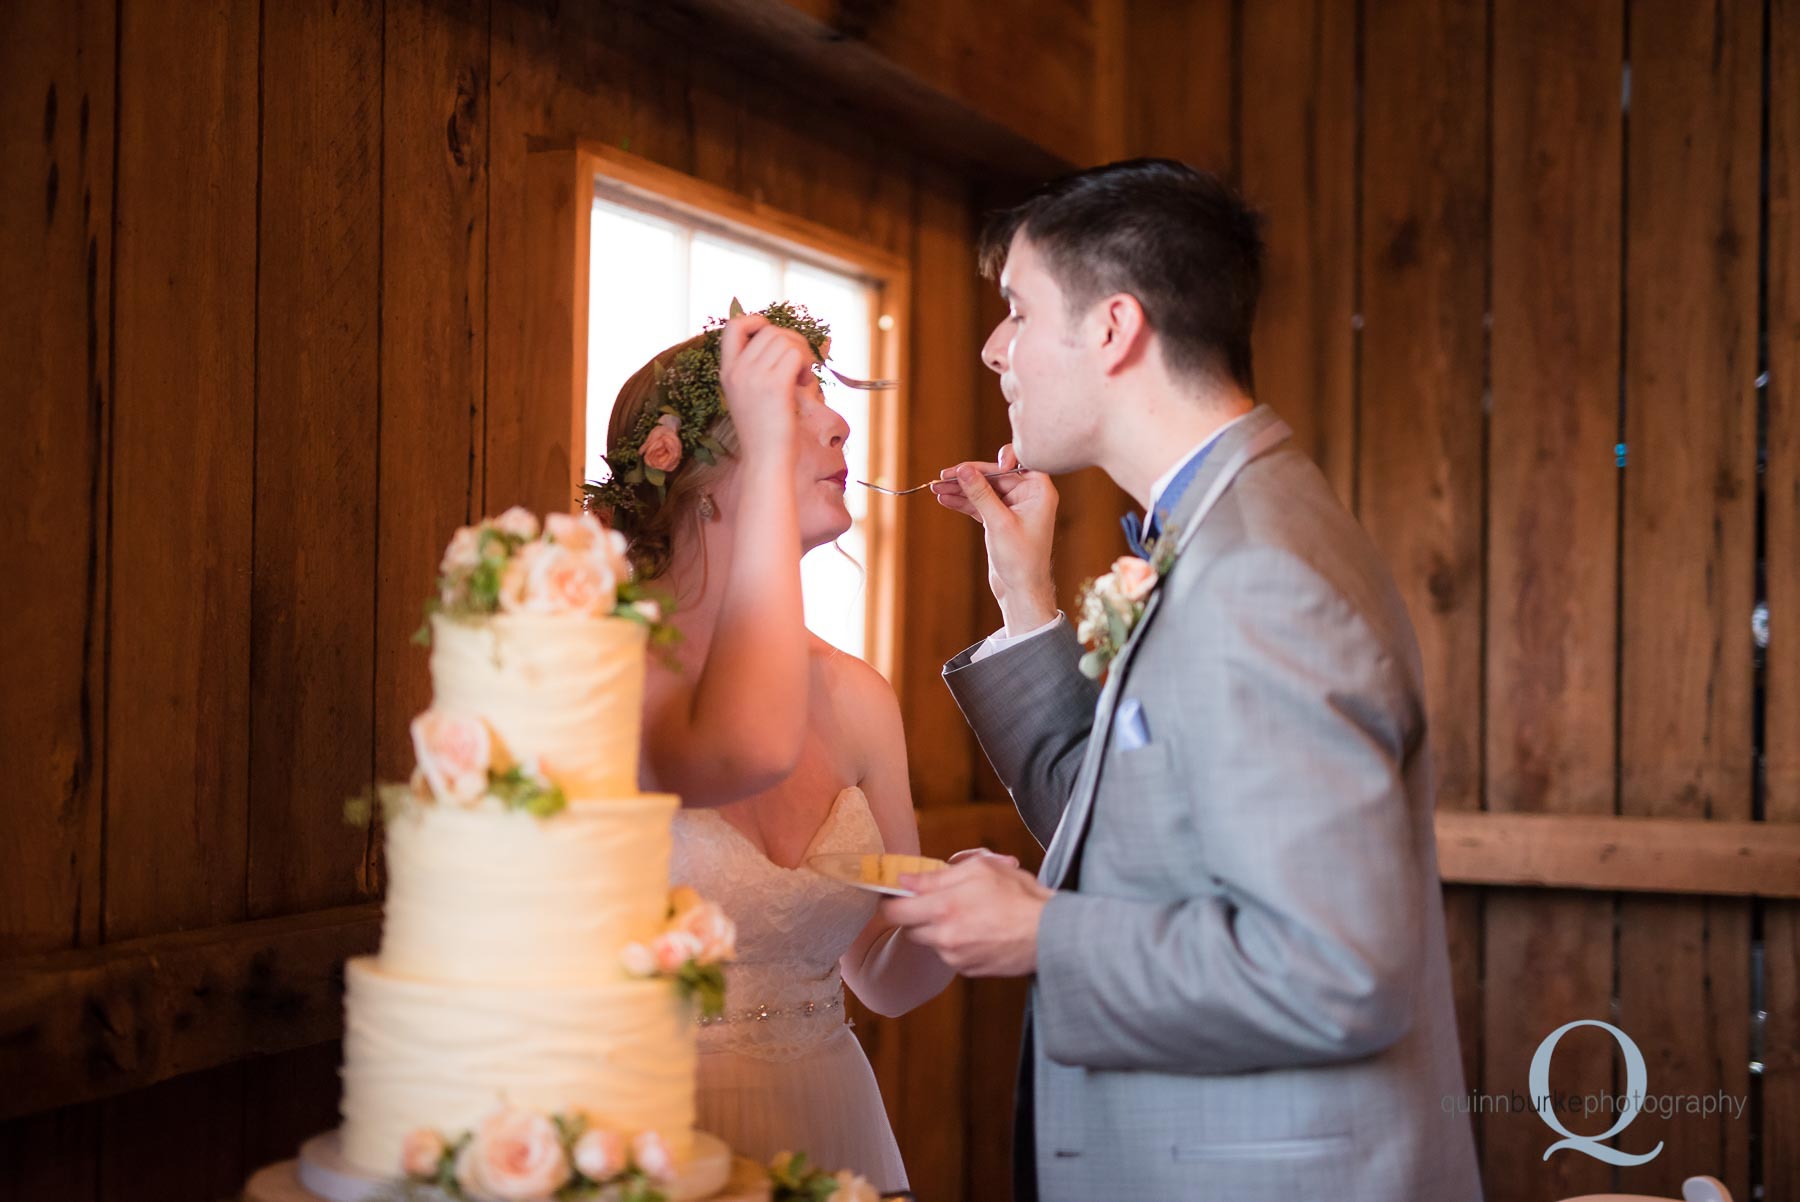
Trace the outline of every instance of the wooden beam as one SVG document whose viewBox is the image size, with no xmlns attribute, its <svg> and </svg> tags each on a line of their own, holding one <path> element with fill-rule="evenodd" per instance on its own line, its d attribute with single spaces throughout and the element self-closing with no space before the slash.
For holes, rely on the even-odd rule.
<svg viewBox="0 0 1800 1202">
<path fill-rule="evenodd" d="M 1096 159 L 1104 144 L 1098 84 L 1102 54 L 1094 23 L 1080 5 L 1042 6 L 1031 0 L 989 0 L 978 22 L 958 0 L 909 0 L 905 3 L 832 3 L 827 0 L 682 0 L 670 9 L 726 53 L 753 58 L 765 73 L 773 63 L 800 90 L 795 103 L 828 99 L 834 106 L 850 105 L 876 119 L 882 140 L 898 138 L 987 174 L 1032 179 L 1053 176 Z"/>
<path fill-rule="evenodd" d="M 341 1032 L 342 964 L 346 958 L 376 950 L 380 907 L 372 903 L 290 917 L 223 926 L 23 959 L 0 965 L 0 1077 L 9 1085 L 0 1095 L 0 1120 L 109 1096 L 217 1065 L 335 1040 Z"/>
<path fill-rule="evenodd" d="M 1440 875 L 1445 882 L 1455 883 L 1721 896 L 1800 898 L 1800 824 L 1511 813 L 1445 813 L 1437 814 Z"/>
</svg>

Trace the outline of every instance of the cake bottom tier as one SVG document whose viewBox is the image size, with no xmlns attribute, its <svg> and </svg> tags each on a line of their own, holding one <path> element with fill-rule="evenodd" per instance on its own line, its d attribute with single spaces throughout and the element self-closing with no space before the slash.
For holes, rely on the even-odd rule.
<svg viewBox="0 0 1800 1202">
<path fill-rule="evenodd" d="M 622 979 L 601 984 L 552 986 L 478 986 L 425 981 L 385 973 L 374 956 L 348 961 L 342 1104 L 343 1155 L 350 1164 L 374 1174 L 393 1174 L 400 1168 L 403 1139 L 412 1130 L 428 1127 L 452 1139 L 503 1105 L 568 1116 L 578 1112 L 621 1132 L 657 1131 L 680 1162 L 692 1152 L 697 1037 L 691 1014 L 666 979 Z"/>
</svg>

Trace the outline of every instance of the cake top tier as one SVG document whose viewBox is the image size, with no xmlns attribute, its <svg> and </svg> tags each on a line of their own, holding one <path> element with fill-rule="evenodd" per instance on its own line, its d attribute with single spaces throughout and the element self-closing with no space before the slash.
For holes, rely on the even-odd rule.
<svg viewBox="0 0 1800 1202">
<path fill-rule="evenodd" d="M 412 723 L 419 766 L 414 791 L 437 802 L 468 806 L 495 799 L 549 813 L 569 799 L 635 796 L 646 644 L 671 637 L 660 606 L 630 578 L 623 537 L 588 514 L 551 514 L 540 524 L 536 516 L 517 508 L 455 532 L 442 560 L 437 594 L 427 607 L 434 703 Z"/>
</svg>

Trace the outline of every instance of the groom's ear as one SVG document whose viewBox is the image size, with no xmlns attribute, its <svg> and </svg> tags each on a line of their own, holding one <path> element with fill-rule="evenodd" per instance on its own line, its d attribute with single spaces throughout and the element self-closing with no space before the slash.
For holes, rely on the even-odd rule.
<svg viewBox="0 0 1800 1202">
<path fill-rule="evenodd" d="M 1141 362 L 1147 354 L 1152 332 L 1142 305 L 1135 296 L 1128 293 L 1116 293 L 1097 301 L 1090 315 L 1103 370 L 1108 374 L 1113 374 Z"/>
</svg>

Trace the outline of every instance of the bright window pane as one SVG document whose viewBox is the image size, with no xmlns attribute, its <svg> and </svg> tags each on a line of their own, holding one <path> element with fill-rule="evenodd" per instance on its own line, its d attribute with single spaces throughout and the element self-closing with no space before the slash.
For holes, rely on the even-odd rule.
<svg viewBox="0 0 1800 1202">
<path fill-rule="evenodd" d="M 688 328 L 697 334 L 709 319 L 728 317 L 730 301 L 735 297 L 749 311 L 764 308 L 777 299 L 780 277 L 778 260 L 772 255 L 709 235 L 695 235 L 691 253 L 690 300 L 687 315 Z"/>
<path fill-rule="evenodd" d="M 608 474 L 603 460 L 612 405 L 622 384 L 653 355 L 685 337 L 687 288 L 681 266 L 688 236 L 686 230 L 672 222 L 604 201 L 596 201 L 592 219 L 590 265 L 590 307 L 586 478 L 600 480 Z"/>
</svg>

